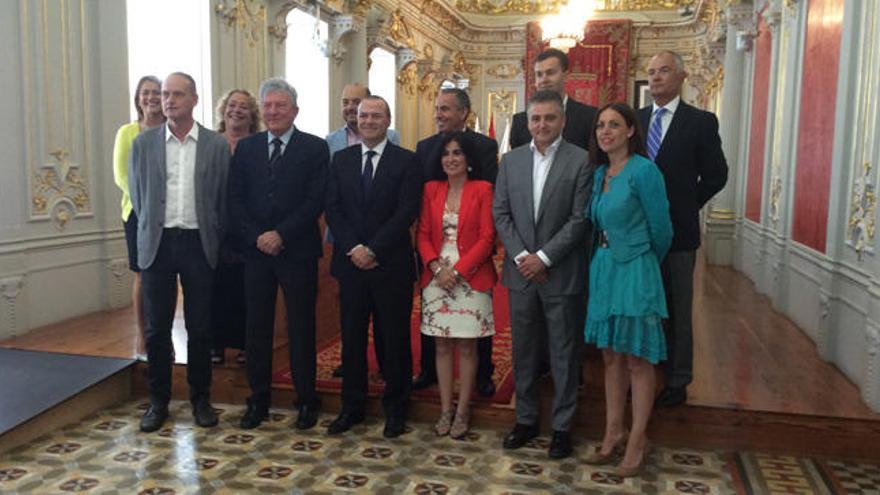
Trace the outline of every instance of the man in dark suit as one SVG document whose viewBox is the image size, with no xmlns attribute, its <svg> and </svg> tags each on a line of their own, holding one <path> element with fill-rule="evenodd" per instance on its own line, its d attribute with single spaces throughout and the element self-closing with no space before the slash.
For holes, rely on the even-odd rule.
<svg viewBox="0 0 880 495">
<path fill-rule="evenodd" d="M 379 338 L 373 345 L 383 346 L 385 387 L 383 403 L 386 419 L 383 435 L 390 439 L 404 433 L 411 382 L 412 363 L 410 333 L 415 267 L 410 227 L 418 215 L 421 197 L 421 167 L 415 154 L 391 143 L 386 134 L 391 118 L 388 105 L 382 97 L 368 96 L 359 105 L 358 124 L 362 142 L 335 153 L 329 171 L 325 217 L 335 237 L 330 273 L 339 281 L 342 328 L 342 364 L 343 368 L 342 411 L 328 427 L 328 434 L 340 434 L 363 420 L 368 390 L 366 353 L 369 322 L 381 329 L 373 334 Z"/>
<path fill-rule="evenodd" d="M 322 251 L 318 220 L 322 212 L 329 154 L 325 140 L 296 129 L 293 123 L 298 111 L 296 90 L 281 78 L 263 81 L 260 90 L 262 111 L 267 130 L 244 139 L 238 143 L 232 162 L 230 182 L 231 217 L 245 245 L 245 280 L 247 315 L 246 351 L 247 355 L 247 374 L 251 392 L 240 426 L 246 429 L 256 428 L 269 415 L 273 344 L 277 285 L 281 285 L 286 306 L 289 361 L 297 394 L 298 416 L 295 425 L 297 429 L 309 429 L 317 423 L 319 402 L 315 390 L 316 363 L 315 312 L 317 289 L 317 263 Z"/>
<path fill-rule="evenodd" d="M 665 367 L 665 387 L 655 401 L 658 407 L 672 407 L 686 402 L 686 387 L 693 379 L 693 341 L 692 332 L 693 275 L 696 251 L 700 244 L 699 210 L 726 184 L 728 171 L 718 132 L 718 122 L 715 115 L 698 109 L 682 101 L 680 97 L 682 85 L 687 76 L 681 56 L 674 52 L 664 51 L 652 57 L 648 69 L 650 90 L 654 101 L 653 105 L 639 109 L 639 120 L 646 131 L 648 156 L 660 167 L 665 179 L 674 234 L 671 248 L 661 266 L 666 290 L 669 319 L 666 326 L 667 356 Z"/>
<path fill-rule="evenodd" d="M 568 57 L 564 52 L 552 48 L 544 51 L 536 57 L 534 66 L 535 76 L 535 89 L 540 90 L 549 90 L 557 92 L 563 99 L 566 121 L 563 131 L 563 138 L 568 142 L 587 150 L 597 109 L 592 106 L 582 104 L 569 97 L 565 92 L 565 82 L 570 73 Z M 510 145 L 512 149 L 531 142 L 532 138 L 528 129 L 526 111 L 514 114 L 510 136 Z"/>
<path fill-rule="evenodd" d="M 435 119 L 438 133 L 418 142 L 416 151 L 424 170 L 424 180 L 446 180 L 440 162 L 442 135 L 458 131 L 464 131 L 464 138 L 469 140 L 475 153 L 477 163 L 471 164 L 474 169 L 471 173 L 471 178 L 488 181 L 494 185 L 498 170 L 498 146 L 495 140 L 466 128 L 466 120 L 471 108 L 469 97 L 465 91 L 457 88 L 449 88 L 440 90 L 435 103 Z M 478 339 L 477 393 L 485 397 L 495 395 L 495 386 L 492 379 L 494 368 L 492 360 L 492 336 Z M 429 387 L 437 382 L 436 373 L 436 354 L 434 338 L 420 333 L 421 345 L 420 360 L 421 372 L 413 381 L 413 389 L 417 390 Z"/>
<path fill-rule="evenodd" d="M 503 441 L 504 449 L 518 449 L 538 434 L 540 409 L 539 362 L 543 350 L 549 347 L 550 363 L 554 384 L 552 419 L 553 436 L 548 451 L 550 458 L 564 458 L 572 454 L 570 427 L 576 409 L 580 345 L 583 341 L 587 280 L 587 222 L 583 212 L 589 198 L 591 175 L 586 151 L 565 141 L 561 136 L 565 120 L 561 99 L 557 92 L 544 90 L 533 93 L 528 105 L 530 131 L 533 139 L 531 144 L 514 149 L 503 156 L 493 202 L 493 215 L 497 231 L 505 249 L 502 283 L 509 289 L 511 332 L 516 393 L 516 425 Z"/>
<path fill-rule="evenodd" d="M 171 391 L 173 348 L 171 334 L 177 295 L 178 275 L 183 289 L 187 339 L 187 375 L 195 424 L 204 427 L 216 426 L 218 419 L 209 401 L 212 373 L 210 357 L 211 339 L 211 305 L 214 274 L 225 225 L 229 146 L 222 136 L 199 125 L 193 118 L 193 109 L 198 101 L 195 82 L 188 74 L 177 72 L 168 76 L 162 86 L 162 107 L 168 123 L 143 132 L 133 142 L 129 161 L 129 186 L 133 209 L 138 219 L 138 264 L 142 271 L 142 282 L 150 406 L 141 419 L 140 429 L 146 433 L 158 430 L 167 418 Z"/>
</svg>

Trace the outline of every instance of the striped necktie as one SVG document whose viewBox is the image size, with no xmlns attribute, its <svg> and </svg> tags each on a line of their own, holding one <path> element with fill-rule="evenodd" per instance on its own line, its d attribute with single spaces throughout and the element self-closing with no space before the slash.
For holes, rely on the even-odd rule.
<svg viewBox="0 0 880 495">
<path fill-rule="evenodd" d="M 649 128 L 647 140 L 647 147 L 649 158 L 654 161 L 662 142 L 662 117 L 667 110 L 663 107 L 659 107 L 654 113 L 654 119 Z"/>
</svg>

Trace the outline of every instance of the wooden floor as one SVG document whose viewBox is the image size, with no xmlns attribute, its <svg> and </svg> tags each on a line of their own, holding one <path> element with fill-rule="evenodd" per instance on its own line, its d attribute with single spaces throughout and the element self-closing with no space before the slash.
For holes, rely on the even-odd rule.
<svg viewBox="0 0 880 495">
<path fill-rule="evenodd" d="M 767 298 L 755 292 L 753 284 L 743 275 L 727 267 L 709 266 L 698 263 L 695 292 L 695 381 L 689 388 L 688 405 L 817 416 L 880 420 L 880 414 L 874 413 L 862 402 L 857 388 L 834 366 L 821 360 L 812 341 L 789 320 L 772 309 Z M 36 329 L 24 335 L 0 341 L 0 347 L 88 355 L 130 358 L 134 356 L 136 329 L 131 309 L 124 309 L 91 314 Z M 319 342 L 338 332 L 335 298 L 336 288 L 323 283 L 319 304 Z M 181 303 L 174 327 L 174 341 L 178 363 L 186 361 L 186 350 Z M 601 364 L 587 363 L 588 384 L 601 384 Z M 276 352 L 275 368 L 286 367 L 285 352 Z M 276 346 L 282 347 L 287 344 L 283 331 L 276 333 Z M 283 328 L 284 314 L 279 314 L 276 327 Z"/>
</svg>

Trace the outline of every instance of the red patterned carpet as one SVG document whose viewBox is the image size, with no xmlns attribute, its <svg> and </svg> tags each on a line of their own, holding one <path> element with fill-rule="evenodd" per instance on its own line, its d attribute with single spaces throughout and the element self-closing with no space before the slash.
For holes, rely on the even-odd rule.
<svg viewBox="0 0 880 495">
<path fill-rule="evenodd" d="M 496 385 L 496 394 L 489 398 L 484 398 L 474 393 L 474 400 L 505 404 L 510 403 L 514 392 L 509 317 L 508 296 L 507 291 L 499 282 L 493 290 L 493 301 L 496 333 L 493 339 L 493 362 L 495 366 L 493 380 Z M 323 391 L 339 391 L 341 387 L 341 379 L 332 377 L 332 372 L 341 363 L 341 338 L 337 336 L 318 346 L 317 363 L 317 388 Z M 420 297 L 417 293 L 414 301 L 411 332 L 412 352 L 414 359 L 413 375 L 419 374 L 420 369 L 419 365 L 420 345 L 419 331 L 420 319 Z M 369 371 L 369 391 L 371 396 L 381 396 L 384 386 L 379 374 L 371 339 L 368 351 Z M 286 368 L 273 375 L 273 383 L 277 386 L 290 387 L 290 369 Z M 439 401 L 439 393 L 436 386 L 425 390 L 413 391 L 413 397 L 435 399 Z"/>
</svg>

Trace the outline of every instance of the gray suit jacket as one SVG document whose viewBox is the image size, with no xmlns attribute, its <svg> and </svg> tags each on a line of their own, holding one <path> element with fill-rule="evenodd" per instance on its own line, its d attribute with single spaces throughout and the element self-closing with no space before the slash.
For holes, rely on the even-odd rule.
<svg viewBox="0 0 880 495">
<path fill-rule="evenodd" d="M 518 271 L 513 258 L 524 250 L 532 253 L 542 250 L 551 262 L 548 272 L 548 281 L 539 288 L 546 295 L 575 295 L 587 291 L 588 225 L 584 212 L 590 193 L 591 175 L 586 151 L 563 140 L 557 152 L 545 183 L 536 221 L 533 191 L 533 155 L 529 145 L 523 145 L 505 154 L 502 158 L 495 189 L 493 214 L 497 231 L 505 249 L 502 282 L 509 289 L 521 291 L 537 288 L 535 284 L 525 279 Z"/>
<path fill-rule="evenodd" d="M 325 139 L 328 145 L 332 160 L 332 155 L 339 150 L 347 148 L 348 144 L 346 130 L 346 126 L 343 126 L 327 135 Z M 387 129 L 387 137 L 389 141 L 398 146 L 400 141 L 398 133 L 393 129 Z"/>
<path fill-rule="evenodd" d="M 164 226 L 166 198 L 166 124 L 140 133 L 133 143 L 129 159 L 129 186 L 133 209 L 138 219 L 138 264 L 141 269 L 146 269 L 154 262 L 160 243 Z M 195 199 L 200 238 L 207 262 L 213 269 L 217 264 L 219 247 L 225 231 L 227 178 L 230 160 L 229 145 L 223 136 L 196 123 L 199 127 L 195 169 Z"/>
</svg>

